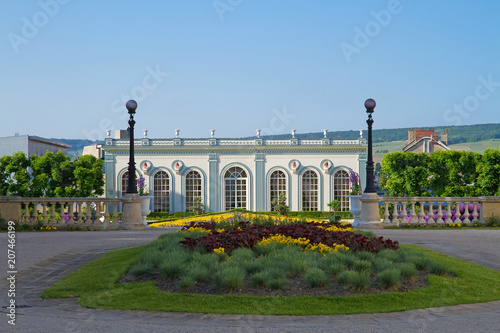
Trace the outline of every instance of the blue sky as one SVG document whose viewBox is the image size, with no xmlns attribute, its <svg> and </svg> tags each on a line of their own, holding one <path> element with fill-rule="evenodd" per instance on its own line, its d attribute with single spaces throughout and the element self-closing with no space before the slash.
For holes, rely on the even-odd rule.
<svg viewBox="0 0 500 333">
<path fill-rule="evenodd" d="M 264 134 L 282 134 L 294 129 L 299 133 L 367 128 L 363 103 L 368 97 L 377 100 L 374 128 L 384 128 L 463 125 L 500 122 L 500 2 L 487 0 L 468 1 L 393 0 L 389 1 L 197 0 L 136 1 L 126 0 L 104 1 L 58 0 L 24 1 L 2 0 L 0 15 L 0 95 L 2 99 L 1 137 L 17 133 L 59 138 L 103 139 L 107 131 L 127 128 L 125 102 L 131 98 L 137 99 L 136 130 L 148 129 L 152 138 L 172 138 L 176 129 L 180 129 L 180 137 L 209 137 L 211 128 L 216 130 L 216 137 L 254 136 L 257 128 Z"/>
</svg>

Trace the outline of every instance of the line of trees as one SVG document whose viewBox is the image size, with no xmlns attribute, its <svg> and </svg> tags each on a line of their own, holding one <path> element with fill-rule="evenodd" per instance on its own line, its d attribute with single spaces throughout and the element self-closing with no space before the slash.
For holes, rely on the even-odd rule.
<svg viewBox="0 0 500 333">
<path fill-rule="evenodd" d="M 380 187 L 386 191 L 387 196 L 435 196 L 439 197 L 452 196 L 460 197 L 467 196 L 500 196 L 500 150 L 487 149 L 483 154 L 466 151 L 439 151 L 429 155 L 422 153 L 405 153 L 399 152 L 386 154 L 383 159 L 380 177 Z"/>
<path fill-rule="evenodd" d="M 103 161 L 91 155 L 85 155 L 73 160 L 68 156 L 59 151 L 56 153 L 48 152 L 42 157 L 34 155 L 28 157 L 22 152 L 18 152 L 12 155 L 3 156 L 0 160 L 0 195 L 5 196 L 40 197 L 93 197 L 104 193 Z"/>
</svg>

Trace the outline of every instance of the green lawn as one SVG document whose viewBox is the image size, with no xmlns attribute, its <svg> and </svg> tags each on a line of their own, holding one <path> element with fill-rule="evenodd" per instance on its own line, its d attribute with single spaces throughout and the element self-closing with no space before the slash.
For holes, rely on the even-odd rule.
<svg viewBox="0 0 500 333">
<path fill-rule="evenodd" d="M 408 292 L 400 292 L 342 297 L 260 297 L 233 295 L 219 296 L 215 295 L 177 294 L 163 292 L 156 288 L 154 282 L 149 282 L 118 284 L 119 280 L 138 259 L 145 247 L 117 250 L 112 251 L 67 277 L 44 292 L 41 298 L 80 297 L 78 303 L 83 306 L 94 308 L 167 311 L 178 312 L 217 313 L 279 315 L 321 315 L 388 312 L 403 311 L 413 309 L 444 306 L 500 300 L 500 272 L 411 245 L 400 245 L 446 265 L 457 276 L 428 276 L 429 286 L 425 288 Z"/>
</svg>

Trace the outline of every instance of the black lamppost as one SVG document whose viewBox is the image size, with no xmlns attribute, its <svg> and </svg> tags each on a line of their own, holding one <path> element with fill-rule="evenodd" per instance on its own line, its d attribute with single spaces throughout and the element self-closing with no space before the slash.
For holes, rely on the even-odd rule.
<svg viewBox="0 0 500 333">
<path fill-rule="evenodd" d="M 127 108 L 130 115 L 129 124 L 129 135 L 130 145 L 128 173 L 129 175 L 128 183 L 128 187 L 126 193 L 134 194 L 138 193 L 137 188 L 136 173 L 134 155 L 134 128 L 135 122 L 133 116 L 137 107 L 137 102 L 133 100 L 129 100 L 126 104 L 126 108 Z"/>
<path fill-rule="evenodd" d="M 368 126 L 368 157 L 366 169 L 366 184 L 365 188 L 364 193 L 376 193 L 374 185 L 374 166 L 372 150 L 372 126 L 373 122 L 372 114 L 377 103 L 372 99 L 367 99 L 364 104 L 366 111 L 368 114 L 368 118 L 367 122 Z"/>
</svg>

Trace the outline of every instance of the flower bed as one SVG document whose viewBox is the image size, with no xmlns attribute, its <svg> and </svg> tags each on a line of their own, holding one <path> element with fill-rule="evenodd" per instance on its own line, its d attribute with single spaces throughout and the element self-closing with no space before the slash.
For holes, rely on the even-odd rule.
<svg viewBox="0 0 500 333">
<path fill-rule="evenodd" d="M 212 252 L 216 249 L 224 249 L 224 252 L 229 254 L 234 250 L 241 247 L 252 248 L 259 243 L 266 239 L 274 237 L 278 235 L 282 237 L 283 241 L 298 240 L 302 239 L 305 246 L 310 246 L 311 248 L 318 249 L 323 253 L 330 251 L 325 246 L 335 251 L 341 248 L 346 248 L 354 250 L 376 253 L 383 249 L 398 249 L 398 243 L 391 240 L 383 240 L 383 237 L 373 237 L 369 238 L 361 234 L 355 233 L 352 228 L 344 226 L 337 222 L 322 223 L 316 222 L 312 222 L 289 225 L 266 225 L 252 224 L 248 222 L 241 222 L 237 225 L 223 231 L 217 230 L 215 223 L 200 222 L 198 223 L 193 223 L 182 229 L 187 230 L 191 228 L 203 228 L 211 232 L 203 237 L 195 238 L 186 237 L 186 239 L 180 242 L 182 246 L 193 250 L 197 247 L 202 247 L 207 252 Z"/>
<path fill-rule="evenodd" d="M 189 223 L 194 222 L 209 222 L 220 223 L 226 221 L 234 220 L 240 218 L 248 219 L 249 220 L 256 219 L 260 219 L 271 220 L 277 222 L 295 222 L 304 221 L 309 222 L 316 221 L 313 219 L 301 218 L 297 218 L 284 216 L 272 215 L 253 213 L 241 213 L 233 212 L 231 213 L 226 213 L 214 215 L 202 216 L 194 216 L 194 217 L 178 219 L 173 221 L 158 222 L 149 224 L 149 227 L 162 227 L 183 226 Z"/>
</svg>

